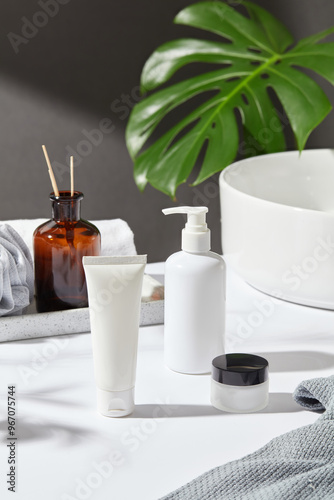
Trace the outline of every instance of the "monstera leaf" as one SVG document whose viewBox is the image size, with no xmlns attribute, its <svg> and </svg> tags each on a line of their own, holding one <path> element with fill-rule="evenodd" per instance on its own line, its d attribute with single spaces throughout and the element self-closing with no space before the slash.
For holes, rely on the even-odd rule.
<svg viewBox="0 0 334 500">
<path fill-rule="evenodd" d="M 225 3 L 217 1 L 208 1 L 192 5 L 179 12 L 174 22 L 212 32 L 222 37 L 221 41 L 209 41 L 198 39 L 179 39 L 160 46 L 147 61 L 142 72 L 141 83 L 143 92 L 151 91 L 164 84 L 183 66 L 196 62 L 216 64 L 218 68 L 159 90 L 145 98 L 133 108 L 126 131 L 127 146 L 134 163 L 134 176 L 139 189 L 143 190 L 147 183 L 174 198 L 177 187 L 187 180 L 199 156 L 204 159 L 194 185 L 198 184 L 228 165 L 235 159 L 240 142 L 237 115 L 241 117 L 244 141 L 252 141 L 263 154 L 285 150 L 285 142 L 282 122 L 267 90 L 271 88 L 282 104 L 293 131 L 298 149 L 303 149 L 309 135 L 331 110 L 331 104 L 320 86 L 300 68 L 312 69 L 334 85 L 334 43 L 317 43 L 334 31 L 334 27 L 302 40 L 293 47 L 293 37 L 284 25 L 265 10 L 248 1 L 241 2 L 248 12 L 248 18 Z M 201 103 L 193 107 L 192 111 L 152 143 L 149 139 L 160 123 L 171 111 L 202 93 Z"/>
</svg>

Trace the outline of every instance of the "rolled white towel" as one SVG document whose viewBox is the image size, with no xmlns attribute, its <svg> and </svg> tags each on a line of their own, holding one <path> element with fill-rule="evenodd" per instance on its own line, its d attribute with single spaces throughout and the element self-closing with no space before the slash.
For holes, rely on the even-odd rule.
<svg viewBox="0 0 334 500">
<path fill-rule="evenodd" d="M 90 221 L 97 226 L 101 233 L 101 254 L 106 256 L 119 255 L 134 255 L 137 253 L 134 243 L 134 235 L 127 223 L 121 219 L 114 219 L 110 220 L 102 220 Z M 0 224 L 9 224 L 17 231 L 24 241 L 33 255 L 33 249 L 32 236 L 35 229 L 48 219 L 16 219 L 18 220 L 2 221 Z"/>
<path fill-rule="evenodd" d="M 32 258 L 29 250 L 23 239 L 12 227 L 7 224 L 0 224 L 0 316 L 17 314 L 30 304 L 33 298 L 34 289 L 33 268 Z"/>
<path fill-rule="evenodd" d="M 137 254 L 136 248 L 134 242 L 134 235 L 127 222 L 121 219 L 114 219 L 112 220 L 97 220 L 91 222 L 100 230 L 101 236 L 101 254 L 106 256 L 123 255 L 133 255 Z"/>
</svg>

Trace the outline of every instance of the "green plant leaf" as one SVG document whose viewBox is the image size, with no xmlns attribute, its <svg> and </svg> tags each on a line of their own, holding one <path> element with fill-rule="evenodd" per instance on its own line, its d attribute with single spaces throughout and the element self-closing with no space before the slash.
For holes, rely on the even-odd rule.
<svg viewBox="0 0 334 500">
<path fill-rule="evenodd" d="M 310 68 L 334 85 L 334 43 L 317 43 L 333 31 L 334 27 L 302 40 L 291 49 L 293 38 L 285 26 L 268 12 L 249 1 L 242 2 L 250 17 L 246 17 L 223 2 L 208 1 L 191 5 L 180 12 L 175 18 L 175 22 L 215 33 L 223 38 L 219 41 L 208 41 L 200 39 L 181 39 L 165 43 L 155 51 L 145 64 L 141 78 L 141 88 L 146 91 L 154 91 L 133 108 L 126 130 L 127 147 L 134 162 L 134 176 L 139 189 L 143 190 L 148 183 L 173 198 L 179 185 L 187 181 L 199 157 L 203 158 L 198 175 L 193 184 L 198 184 L 224 168 L 235 159 L 240 141 L 240 150 L 247 150 L 250 143 L 257 154 L 277 152 L 285 149 L 284 128 L 268 92 L 273 91 L 280 101 L 290 122 L 299 151 L 303 149 L 309 135 L 331 110 L 331 104 L 320 86 L 299 68 Z M 178 70 L 191 63 L 213 63 L 217 68 L 159 90 L 160 86 L 167 83 Z M 159 127 L 169 113 L 200 95 L 202 103 L 194 105 L 192 111 L 178 121 L 165 132 L 159 133 Z M 238 115 L 242 123 L 245 139 L 239 138 Z M 159 136 L 152 142 L 152 136 L 154 132 Z"/>
<path fill-rule="evenodd" d="M 285 55 L 285 59 L 292 65 L 301 66 L 313 70 L 325 78 L 334 86 L 334 65 L 333 61 L 334 47 L 334 43 L 324 43 L 312 46 L 299 46 Z"/>
<path fill-rule="evenodd" d="M 332 33 L 334 33 L 334 25 L 330 28 L 322 31 L 318 33 L 305 38 L 299 41 L 296 45 L 295 49 L 298 49 L 302 47 L 313 45 L 321 40 L 322 40 Z"/>
<path fill-rule="evenodd" d="M 261 27 L 272 47 L 277 53 L 284 52 L 288 46 L 292 44 L 294 40 L 292 35 L 289 31 L 283 24 L 264 9 L 248 1 L 244 1 L 244 5 L 246 6 L 252 20 L 253 20 Z"/>
<path fill-rule="evenodd" d="M 182 10 L 176 17 L 174 21 L 177 24 L 182 24 L 213 32 L 224 37 L 240 46 L 259 48 L 273 54 L 273 52 L 271 44 L 261 28 L 256 23 L 240 14 L 235 9 L 222 2 L 215 1 L 211 2 L 201 2 L 190 6 Z"/>
<path fill-rule="evenodd" d="M 149 59 L 145 65 L 142 74 L 141 81 L 142 91 L 147 91 L 152 90 L 164 83 L 179 69 L 186 64 L 197 62 L 220 64 L 231 64 L 239 59 L 252 61 L 265 60 L 265 58 L 260 57 L 250 52 L 246 49 L 232 47 L 228 44 L 200 40 L 188 39 L 181 39 L 175 41 L 169 42 L 161 46 Z"/>
</svg>

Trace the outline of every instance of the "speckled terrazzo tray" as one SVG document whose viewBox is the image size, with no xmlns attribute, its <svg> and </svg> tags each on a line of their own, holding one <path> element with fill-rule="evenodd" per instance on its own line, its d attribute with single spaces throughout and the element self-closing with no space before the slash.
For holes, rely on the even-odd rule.
<svg viewBox="0 0 334 500">
<path fill-rule="evenodd" d="M 19 340 L 68 334 L 90 332 L 89 312 L 88 308 L 83 308 L 68 310 L 45 313 L 37 313 L 34 301 L 29 307 L 25 313 L 19 316 L 9 316 L 0 318 L 0 342 Z M 140 326 L 159 324 L 163 324 L 164 314 L 164 289 L 163 285 L 151 276 L 145 274 L 144 278 L 140 322 Z"/>
</svg>

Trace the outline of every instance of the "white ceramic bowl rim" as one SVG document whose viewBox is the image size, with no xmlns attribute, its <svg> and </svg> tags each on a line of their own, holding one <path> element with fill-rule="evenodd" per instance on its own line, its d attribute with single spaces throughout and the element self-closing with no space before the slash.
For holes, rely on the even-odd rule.
<svg viewBox="0 0 334 500">
<path fill-rule="evenodd" d="M 334 149 L 327 149 L 318 149 L 304 150 L 301 155 L 296 150 L 292 151 L 262 155 L 241 160 L 233 163 L 222 171 L 219 177 L 220 185 L 241 195 L 251 199 L 257 200 L 257 203 L 260 203 L 264 205 L 272 205 L 280 207 L 280 209 L 300 212 L 303 211 L 331 218 L 334 218 L 334 211 L 333 213 L 323 210 L 299 206 L 293 206 L 292 204 L 269 200 L 244 191 L 232 185 L 226 177 L 234 170 L 241 166 L 245 166 L 248 164 L 252 164 L 256 161 L 257 162 L 263 163 L 274 158 L 279 158 L 286 157 L 287 161 L 289 157 L 295 160 L 300 157 L 302 162 L 305 157 L 316 154 L 318 155 L 333 154 L 333 174 L 334 172 Z M 334 182 L 333 184 L 333 200 L 334 198 Z"/>
</svg>

